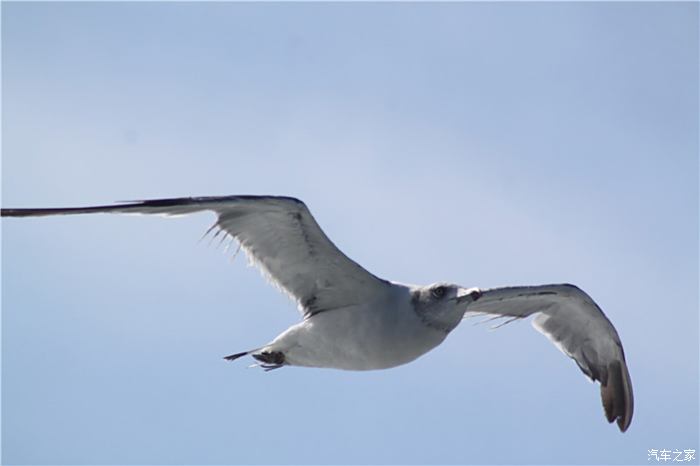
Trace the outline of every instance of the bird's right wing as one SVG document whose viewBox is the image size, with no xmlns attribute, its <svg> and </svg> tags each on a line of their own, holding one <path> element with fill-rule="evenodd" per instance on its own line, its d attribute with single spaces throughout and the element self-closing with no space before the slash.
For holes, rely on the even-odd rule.
<svg viewBox="0 0 700 466">
<path fill-rule="evenodd" d="M 267 278 L 296 300 L 303 315 L 307 318 L 317 313 L 348 306 L 383 296 L 392 287 L 389 283 L 371 274 L 340 251 L 323 232 L 303 202 L 291 197 L 241 195 L 237 196 L 181 198 L 138 201 L 116 205 L 70 208 L 2 209 L 2 217 L 20 217 L 99 213 L 150 214 L 176 216 L 203 211 L 213 211 L 217 216 L 217 220 L 210 230 L 218 230 L 213 234 L 234 237 L 254 264 L 259 267 Z"/>
<path fill-rule="evenodd" d="M 534 314 L 533 326 L 550 340 L 565 354 L 573 359 L 584 373 L 593 381 L 600 381 L 602 402 L 608 422 L 617 421 L 618 426 L 623 433 L 630 425 L 633 413 L 633 391 L 621 341 L 615 328 L 595 302 L 584 292 L 574 285 L 554 285 L 507 287 L 482 290 L 482 296 L 467 307 L 467 313 L 489 314 L 514 319 L 524 318 Z"/>
</svg>

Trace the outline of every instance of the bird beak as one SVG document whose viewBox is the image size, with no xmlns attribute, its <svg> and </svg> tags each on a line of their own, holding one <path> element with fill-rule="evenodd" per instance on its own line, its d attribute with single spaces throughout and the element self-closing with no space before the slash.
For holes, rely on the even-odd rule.
<svg viewBox="0 0 700 466">
<path fill-rule="evenodd" d="M 465 288 L 460 289 L 457 295 L 456 299 L 458 304 L 468 304 L 474 302 L 482 296 L 482 291 L 478 288 L 475 287 L 467 289 Z"/>
</svg>

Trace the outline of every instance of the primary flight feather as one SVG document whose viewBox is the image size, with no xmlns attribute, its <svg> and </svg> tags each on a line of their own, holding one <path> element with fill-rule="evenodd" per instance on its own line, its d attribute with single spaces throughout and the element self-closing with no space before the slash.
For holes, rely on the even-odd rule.
<svg viewBox="0 0 700 466">
<path fill-rule="evenodd" d="M 441 283 L 424 286 L 406 285 L 378 278 L 344 255 L 323 232 L 303 202 L 295 198 L 275 196 L 223 196 L 147 200 L 114 205 L 70 208 L 1 209 L 1 217 L 28 217 L 95 213 L 156 214 L 174 216 L 212 210 L 218 218 L 210 231 L 233 238 L 269 279 L 297 302 L 304 319 L 261 347 L 227 356 L 230 361 L 251 354 L 267 371 L 289 365 L 359 370 L 385 369 L 410 362 L 439 345 L 467 314 L 484 314 L 511 319 L 519 319 L 534 315 L 533 325 L 575 362 L 587 377 L 600 383 L 602 400 L 607 421 L 615 422 L 623 433 L 630 425 L 633 412 L 633 391 L 621 342 L 615 328 L 595 302 L 579 288 L 568 284 L 481 289 Z"/>
</svg>

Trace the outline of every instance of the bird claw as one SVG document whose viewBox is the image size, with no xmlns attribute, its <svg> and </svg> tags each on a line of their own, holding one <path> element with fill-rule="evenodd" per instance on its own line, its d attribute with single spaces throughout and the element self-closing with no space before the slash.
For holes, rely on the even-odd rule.
<svg viewBox="0 0 700 466">
<path fill-rule="evenodd" d="M 284 366 L 284 364 L 260 364 L 260 367 L 266 372 L 268 372 L 272 370 L 278 369 Z"/>
</svg>

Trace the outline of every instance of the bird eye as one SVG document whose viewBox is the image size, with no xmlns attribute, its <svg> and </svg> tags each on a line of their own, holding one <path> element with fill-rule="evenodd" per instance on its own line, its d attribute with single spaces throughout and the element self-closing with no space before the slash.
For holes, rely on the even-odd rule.
<svg viewBox="0 0 700 466">
<path fill-rule="evenodd" d="M 436 287 L 431 290 L 431 294 L 433 298 L 439 299 L 443 297 L 445 292 L 445 287 L 443 286 L 440 286 Z"/>
</svg>

